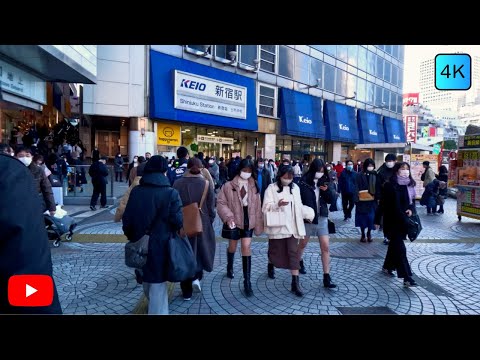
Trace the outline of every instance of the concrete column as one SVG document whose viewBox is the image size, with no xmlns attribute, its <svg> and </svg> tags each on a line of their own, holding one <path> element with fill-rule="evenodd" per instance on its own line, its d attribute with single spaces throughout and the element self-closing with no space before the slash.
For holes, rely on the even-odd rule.
<svg viewBox="0 0 480 360">
<path fill-rule="evenodd" d="M 378 151 L 375 151 L 375 155 L 374 159 L 377 170 L 381 165 L 383 165 L 386 154 L 385 152 L 376 150 Z"/>
<path fill-rule="evenodd" d="M 129 161 L 131 162 L 134 156 L 145 156 L 145 152 L 149 152 L 153 155 L 156 154 L 156 138 L 154 130 L 153 124 L 150 119 L 144 118 L 131 118 L 130 123 L 130 129 L 128 135 L 128 153 Z M 142 129 L 144 129 L 144 135 L 142 135 Z"/>
<path fill-rule="evenodd" d="M 264 155 L 265 159 L 275 159 L 276 141 L 276 134 L 264 134 Z"/>
<path fill-rule="evenodd" d="M 341 157 L 342 150 L 341 145 L 341 143 L 337 142 L 329 142 L 327 146 L 327 161 L 332 161 L 336 163 L 338 162 L 336 161 L 345 161 Z"/>
</svg>

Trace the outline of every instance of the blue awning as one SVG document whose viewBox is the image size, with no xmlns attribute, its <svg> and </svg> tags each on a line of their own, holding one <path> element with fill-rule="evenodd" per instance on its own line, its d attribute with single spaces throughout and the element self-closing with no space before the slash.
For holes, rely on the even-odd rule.
<svg viewBox="0 0 480 360">
<path fill-rule="evenodd" d="M 358 124 L 359 130 L 359 143 L 362 144 L 385 143 L 385 135 L 381 115 L 366 111 L 367 110 L 358 110 L 357 117 Z"/>
<path fill-rule="evenodd" d="M 325 137 L 325 128 L 322 115 L 321 106 L 322 98 L 287 89 L 281 88 L 279 93 L 281 126 L 281 134 L 324 139 Z"/>
<path fill-rule="evenodd" d="M 403 120 L 387 117 L 384 116 L 383 123 L 385 134 L 386 143 L 406 143 L 406 138 L 404 125 Z"/>
<path fill-rule="evenodd" d="M 358 144 L 359 140 L 359 136 L 356 117 L 355 114 L 355 108 L 342 104 L 326 100 L 324 102 L 324 109 L 323 113 L 325 118 L 326 128 L 326 139 L 328 140 Z"/>
</svg>

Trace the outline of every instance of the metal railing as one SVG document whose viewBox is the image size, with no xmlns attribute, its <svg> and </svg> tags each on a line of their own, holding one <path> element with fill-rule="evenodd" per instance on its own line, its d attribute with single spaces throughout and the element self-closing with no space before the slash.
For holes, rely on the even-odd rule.
<svg viewBox="0 0 480 360">
<path fill-rule="evenodd" d="M 68 166 L 67 170 L 68 172 L 63 181 L 63 197 L 91 197 L 93 193 L 93 189 L 92 180 L 88 172 L 90 165 L 77 165 L 75 166 Z M 107 197 L 114 197 L 114 167 L 106 164 L 109 174 L 107 177 Z"/>
</svg>

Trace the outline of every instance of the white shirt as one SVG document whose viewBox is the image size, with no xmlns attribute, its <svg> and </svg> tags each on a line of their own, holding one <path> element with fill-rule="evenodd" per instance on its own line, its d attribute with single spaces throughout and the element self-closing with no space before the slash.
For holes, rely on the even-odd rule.
<svg viewBox="0 0 480 360">
<path fill-rule="evenodd" d="M 318 181 L 318 179 L 314 179 L 314 185 L 315 191 L 314 189 L 316 199 L 317 211 L 318 214 L 319 212 L 319 207 L 320 201 L 319 203 L 320 194 L 320 190 L 318 186 L 317 187 Z"/>
</svg>

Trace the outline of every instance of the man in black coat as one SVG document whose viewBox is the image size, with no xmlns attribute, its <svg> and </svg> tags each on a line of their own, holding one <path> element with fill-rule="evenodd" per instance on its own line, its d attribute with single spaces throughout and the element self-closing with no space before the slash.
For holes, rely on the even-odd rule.
<svg viewBox="0 0 480 360">
<path fill-rule="evenodd" d="M 272 183 L 270 172 L 265 166 L 265 160 L 261 158 L 258 158 L 256 162 L 257 175 L 257 179 L 258 185 L 260 189 L 261 198 L 261 202 L 263 205 L 263 201 L 266 188 Z"/>
<path fill-rule="evenodd" d="M 95 162 L 90 166 L 89 170 L 89 174 L 92 179 L 93 191 L 90 204 L 91 211 L 96 211 L 96 204 L 98 200 L 99 195 L 101 194 L 100 204 L 102 208 L 106 208 L 107 199 L 106 194 L 107 177 L 109 174 L 106 165 L 107 157 L 102 157 L 101 159 Z"/>
<path fill-rule="evenodd" d="M 9 304 L 7 292 L 9 278 L 13 275 L 45 275 L 52 276 L 53 271 L 49 244 L 44 221 L 41 211 L 41 203 L 35 188 L 34 181 L 28 169 L 19 160 L 4 154 L 0 154 L 0 166 L 2 173 L 0 180 L 0 197 L 1 201 L 0 216 L 0 314 L 62 314 L 55 283 L 53 287 L 54 292 L 53 301 L 50 306 L 36 307 L 14 307 Z"/>
</svg>

